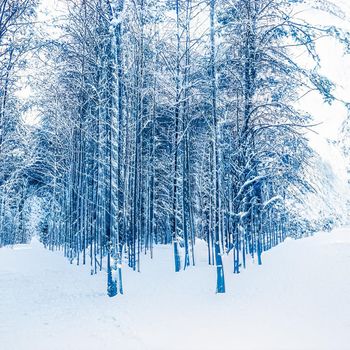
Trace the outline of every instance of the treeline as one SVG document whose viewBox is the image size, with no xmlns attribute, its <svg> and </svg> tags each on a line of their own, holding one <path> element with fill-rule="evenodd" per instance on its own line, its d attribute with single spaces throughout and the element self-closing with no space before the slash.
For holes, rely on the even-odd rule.
<svg viewBox="0 0 350 350">
<path fill-rule="evenodd" d="M 37 1 L 33 0 L 0 0 L 0 246 L 27 241 L 28 237 L 24 228 L 25 202 L 27 197 L 28 181 L 27 170 L 30 166 L 31 159 L 30 150 L 31 141 L 21 118 L 27 107 L 22 102 L 18 94 L 21 89 L 21 71 L 26 65 L 26 56 L 35 45 L 34 41 L 33 26 Z"/>
<path fill-rule="evenodd" d="M 341 31 L 333 27 L 321 28 L 310 24 L 297 15 L 304 1 L 271 0 L 163 0 L 65 0 L 63 4 L 67 16 L 60 26 L 61 38 L 50 43 L 40 52 L 40 58 L 48 63 L 36 78 L 36 102 L 41 114 L 41 125 L 32 133 L 36 142 L 35 162 L 30 169 L 31 186 L 39 188 L 47 200 L 48 216 L 41 235 L 43 243 L 51 249 L 62 248 L 71 262 L 90 264 L 92 274 L 102 269 L 106 260 L 108 280 L 108 296 L 123 292 L 121 267 L 126 262 L 132 269 L 140 271 L 140 255 L 147 253 L 152 255 L 155 244 L 173 244 L 175 272 L 195 264 L 195 239 L 207 241 L 208 263 L 217 267 L 217 293 L 225 293 L 225 286 L 222 254 L 232 254 L 233 273 L 239 273 L 249 255 L 262 264 L 261 253 L 282 242 L 286 236 L 302 236 L 308 229 L 307 224 L 301 220 L 295 208 L 307 192 L 314 191 L 306 176 L 313 153 L 304 134 L 311 121 L 311 117 L 296 108 L 299 99 L 310 91 L 318 90 L 327 102 L 332 102 L 332 83 L 318 73 L 319 61 L 314 42 L 324 36 L 333 35 L 346 44 L 346 38 Z M 301 52 L 314 62 L 309 69 L 301 65 L 297 57 Z"/>
</svg>

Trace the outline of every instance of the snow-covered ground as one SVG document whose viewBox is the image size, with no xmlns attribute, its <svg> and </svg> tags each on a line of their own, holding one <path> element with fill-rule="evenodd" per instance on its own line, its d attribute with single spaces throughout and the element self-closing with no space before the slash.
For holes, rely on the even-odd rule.
<svg viewBox="0 0 350 350">
<path fill-rule="evenodd" d="M 173 272 L 170 247 L 156 248 L 154 261 L 150 261 L 149 257 L 143 257 L 141 273 L 124 270 L 125 295 L 110 299 L 105 294 L 105 273 L 90 277 L 88 267 L 70 265 L 59 252 L 46 251 L 36 239 L 32 244 L 0 249 L 0 350 L 85 350 L 94 349 L 153 350 L 260 349 L 275 350 L 290 349 L 341 350 L 350 349 L 350 229 L 346 228 L 296 241 L 289 240 L 264 255 L 263 267 L 253 263 L 239 275 L 232 275 L 231 260 L 225 260 L 227 291 L 226 295 L 216 295 L 213 290 L 215 283 L 215 270 L 206 264 L 205 246 L 200 244 L 197 248 L 197 266 L 177 274 Z"/>
</svg>

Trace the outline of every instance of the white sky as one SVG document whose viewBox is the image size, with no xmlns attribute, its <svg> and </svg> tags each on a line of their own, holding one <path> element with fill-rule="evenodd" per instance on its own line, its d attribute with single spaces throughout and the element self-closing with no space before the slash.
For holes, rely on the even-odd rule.
<svg viewBox="0 0 350 350">
<path fill-rule="evenodd" d="M 312 129 L 318 133 L 308 133 L 311 145 L 332 168 L 341 180 L 347 180 L 346 167 L 346 163 L 338 147 L 327 141 L 338 141 L 341 126 L 348 114 L 345 106 L 341 103 L 336 101 L 331 105 L 324 103 L 321 97 L 318 93 L 311 93 L 301 100 L 301 107 L 314 116 L 315 123 L 321 123 Z M 350 102 L 350 55 L 344 55 L 343 46 L 334 39 L 326 38 L 320 40 L 316 45 L 316 47 L 321 59 L 321 73 L 332 81 L 336 86 L 334 93 L 337 98 Z M 350 0 L 333 0 L 333 3 L 339 6 L 346 13 L 346 18 L 342 20 L 319 11 L 306 11 L 303 15 L 308 21 L 314 24 L 331 25 L 335 25 L 350 31 Z"/>
</svg>

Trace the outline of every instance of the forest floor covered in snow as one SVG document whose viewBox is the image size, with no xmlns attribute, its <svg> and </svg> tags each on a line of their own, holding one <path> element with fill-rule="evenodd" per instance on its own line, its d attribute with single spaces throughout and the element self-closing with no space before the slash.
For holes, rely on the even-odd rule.
<svg viewBox="0 0 350 350">
<path fill-rule="evenodd" d="M 218 348 L 244 350 L 320 349 L 337 350 L 350 349 L 350 229 L 346 228 L 295 241 L 289 239 L 282 244 L 263 255 L 263 266 L 251 263 L 240 275 L 232 275 L 231 259 L 225 259 L 227 294 L 215 295 L 215 268 L 207 266 L 205 246 L 199 242 L 196 250 L 197 266 L 178 273 L 173 272 L 171 247 L 156 247 L 153 262 L 148 256 L 142 257 L 141 274 L 124 268 L 124 280 L 125 294 L 111 299 L 106 296 L 106 276 L 103 272 L 95 276 L 90 276 L 88 267 L 70 265 L 60 252 L 52 252 L 44 249 L 35 238 L 31 244 L 0 249 L 0 349 L 5 350 L 88 350 L 92 349 L 155 350 L 202 350 Z"/>
</svg>

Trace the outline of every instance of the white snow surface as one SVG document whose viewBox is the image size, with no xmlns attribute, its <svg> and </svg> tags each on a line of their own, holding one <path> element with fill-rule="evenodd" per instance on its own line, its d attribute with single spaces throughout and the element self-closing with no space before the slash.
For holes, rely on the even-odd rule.
<svg viewBox="0 0 350 350">
<path fill-rule="evenodd" d="M 204 350 L 208 349 L 311 350 L 350 350 L 350 228 L 343 228 L 330 233 L 320 233 L 312 237 L 295 241 L 288 238 L 284 243 L 264 254 L 262 267 L 252 263 L 240 275 L 233 275 L 231 257 L 224 257 L 227 293 L 223 295 L 215 295 L 215 268 L 207 266 L 205 243 L 197 242 L 197 266 L 178 273 L 173 272 L 173 265 L 171 247 L 156 247 L 153 261 L 147 256 L 142 256 L 141 273 L 134 272 L 123 266 L 125 295 L 109 298 L 105 295 L 106 277 L 104 272 L 90 277 L 89 267 L 70 265 L 60 252 L 48 251 L 35 239 L 28 245 L 0 249 L 0 349 L 5 350 L 94 350 L 98 349 L 149 350 Z"/>
</svg>

